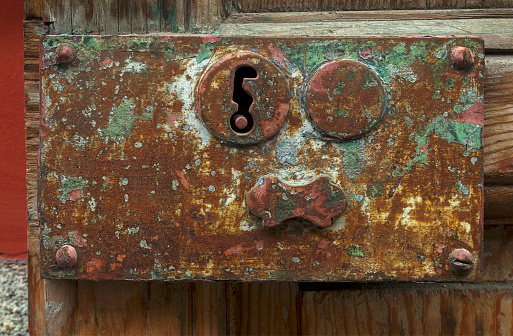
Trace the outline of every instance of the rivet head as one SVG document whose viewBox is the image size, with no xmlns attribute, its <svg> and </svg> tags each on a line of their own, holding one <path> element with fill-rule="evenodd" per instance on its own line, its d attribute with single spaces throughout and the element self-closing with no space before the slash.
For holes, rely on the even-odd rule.
<svg viewBox="0 0 513 336">
<path fill-rule="evenodd" d="M 456 274 L 461 275 L 469 273 L 473 269 L 474 265 L 474 259 L 472 255 L 468 250 L 464 249 L 455 249 L 450 253 L 449 258 L 449 266 L 452 271 Z"/>
<path fill-rule="evenodd" d="M 473 66 L 474 62 L 474 55 L 470 49 L 466 47 L 454 47 L 456 48 L 452 49 L 451 56 L 451 62 L 454 68 L 462 70 L 467 69 Z"/>
<path fill-rule="evenodd" d="M 237 115 L 235 119 L 235 124 L 237 128 L 241 130 L 246 128 L 248 124 L 248 121 L 246 117 L 242 115 Z"/>
<path fill-rule="evenodd" d="M 60 247 L 56 253 L 56 261 L 59 267 L 62 268 L 71 268 L 75 266 L 77 262 L 77 255 L 76 251 L 74 247 L 69 245 L 64 245 Z"/>
<path fill-rule="evenodd" d="M 58 46 L 56 50 L 55 62 L 61 64 L 68 64 L 72 62 L 76 57 L 76 48 L 71 44 L 67 43 L 63 43 Z"/>
</svg>

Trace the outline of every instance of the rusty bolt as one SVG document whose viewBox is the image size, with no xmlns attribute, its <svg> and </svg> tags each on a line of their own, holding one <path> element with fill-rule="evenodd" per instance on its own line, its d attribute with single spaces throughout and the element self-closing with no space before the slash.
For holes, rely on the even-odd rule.
<svg viewBox="0 0 513 336">
<path fill-rule="evenodd" d="M 451 62 L 454 68 L 456 68 L 462 70 L 467 69 L 473 66 L 474 62 L 474 55 L 470 49 L 466 47 L 454 47 L 456 48 L 452 49 L 451 56 Z"/>
<path fill-rule="evenodd" d="M 246 117 L 242 115 L 237 115 L 235 118 L 235 126 L 236 126 L 238 130 L 242 130 L 246 128 L 248 125 L 248 121 Z"/>
<path fill-rule="evenodd" d="M 62 245 L 58 250 L 56 254 L 56 261 L 59 267 L 62 268 L 71 268 L 75 266 L 77 261 L 77 255 L 76 251 L 74 247 L 69 245 Z"/>
<path fill-rule="evenodd" d="M 474 259 L 472 255 L 468 250 L 464 249 L 454 249 L 449 256 L 449 266 L 452 271 L 456 274 L 464 274 L 469 273 L 472 269 L 474 265 Z"/>
<path fill-rule="evenodd" d="M 75 47 L 71 44 L 67 43 L 63 43 L 58 46 L 56 50 L 56 54 L 55 61 L 57 63 L 63 64 L 67 64 L 71 62 L 75 59 L 76 55 L 76 51 Z"/>
</svg>

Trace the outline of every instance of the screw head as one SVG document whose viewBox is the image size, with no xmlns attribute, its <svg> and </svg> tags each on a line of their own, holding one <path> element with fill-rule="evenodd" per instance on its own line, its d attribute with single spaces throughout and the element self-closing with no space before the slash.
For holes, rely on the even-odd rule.
<svg viewBox="0 0 513 336">
<path fill-rule="evenodd" d="M 77 262 L 77 255 L 76 251 L 74 247 L 70 245 L 64 245 L 60 247 L 56 253 L 56 261 L 59 267 L 62 268 L 71 268 L 75 266 Z"/>
<path fill-rule="evenodd" d="M 474 62 L 474 55 L 470 49 L 466 47 L 455 47 L 451 52 L 451 62 L 454 68 L 462 70 L 467 69 L 473 66 Z"/>
<path fill-rule="evenodd" d="M 55 62 L 61 64 L 67 64 L 72 62 L 76 57 L 76 48 L 71 44 L 67 43 L 63 43 L 58 46 L 56 50 Z"/>
<path fill-rule="evenodd" d="M 449 266 L 452 271 L 456 274 L 460 275 L 469 273 L 473 269 L 474 263 L 474 259 L 472 255 L 468 250 L 464 249 L 455 249 L 450 253 L 449 258 Z"/>
<path fill-rule="evenodd" d="M 246 117 L 242 115 L 237 115 L 235 119 L 235 123 L 236 127 L 240 130 L 242 130 L 246 128 L 248 124 L 248 121 Z"/>
</svg>

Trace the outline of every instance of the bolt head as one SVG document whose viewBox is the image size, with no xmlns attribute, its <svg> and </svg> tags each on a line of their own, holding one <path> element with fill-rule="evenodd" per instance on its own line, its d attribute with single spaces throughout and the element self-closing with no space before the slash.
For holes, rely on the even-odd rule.
<svg viewBox="0 0 513 336">
<path fill-rule="evenodd" d="M 74 247 L 70 245 L 62 245 L 58 250 L 56 254 L 56 261 L 59 267 L 62 268 L 71 268 L 75 266 L 77 262 L 77 255 L 76 251 Z"/>
<path fill-rule="evenodd" d="M 462 70 L 467 69 L 473 66 L 474 62 L 474 55 L 470 49 L 466 47 L 457 47 L 453 49 L 452 48 L 451 57 L 451 62 L 454 68 Z"/>
<path fill-rule="evenodd" d="M 449 266 L 452 271 L 456 274 L 460 275 L 469 273 L 473 269 L 474 265 L 474 259 L 472 255 L 468 250 L 464 249 L 454 249 L 449 256 Z"/>
<path fill-rule="evenodd" d="M 55 62 L 61 64 L 68 64 L 72 62 L 76 57 L 76 51 L 75 47 L 71 44 L 67 43 L 63 43 L 58 46 L 56 50 Z"/>
<path fill-rule="evenodd" d="M 238 129 L 242 130 L 246 128 L 248 124 L 248 121 L 246 117 L 241 115 L 235 118 L 235 124 Z"/>
</svg>

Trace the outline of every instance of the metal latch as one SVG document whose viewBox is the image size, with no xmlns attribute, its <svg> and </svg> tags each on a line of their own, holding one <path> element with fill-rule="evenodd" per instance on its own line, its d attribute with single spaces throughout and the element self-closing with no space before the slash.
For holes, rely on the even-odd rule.
<svg viewBox="0 0 513 336">
<path fill-rule="evenodd" d="M 437 37 L 365 38 L 262 38 L 201 35 L 151 36 L 45 36 L 42 42 L 41 69 L 41 131 L 39 209 L 41 230 L 41 273 L 47 278 L 163 280 L 188 279 L 239 280 L 358 281 L 392 280 L 411 281 L 475 281 L 480 275 L 482 237 L 483 93 L 484 48 L 481 39 Z"/>
</svg>

